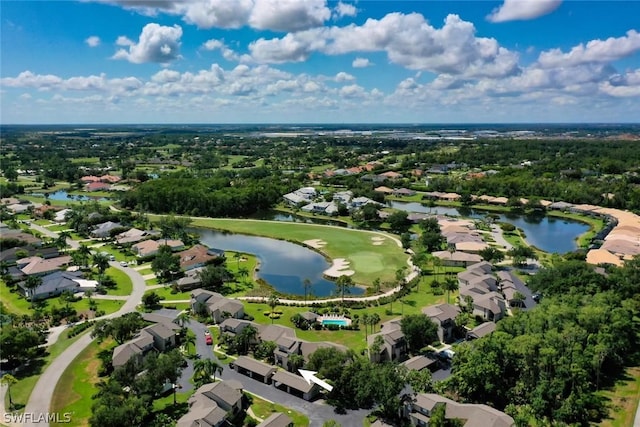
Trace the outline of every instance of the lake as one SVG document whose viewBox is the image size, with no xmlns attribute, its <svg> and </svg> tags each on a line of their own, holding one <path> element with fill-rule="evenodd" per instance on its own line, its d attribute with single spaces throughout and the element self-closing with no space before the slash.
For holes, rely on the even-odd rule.
<svg viewBox="0 0 640 427">
<path fill-rule="evenodd" d="M 102 201 L 108 201 L 109 199 L 104 197 L 96 196 L 91 196 L 70 194 L 66 191 L 62 190 L 59 190 L 54 192 L 48 193 L 48 200 L 65 201 L 87 201 L 91 200 Z M 45 193 L 32 193 L 31 196 L 40 197 L 45 197 Z"/>
<path fill-rule="evenodd" d="M 563 254 L 577 249 L 577 238 L 589 230 L 589 225 L 580 222 L 551 217 L 544 215 L 523 215 L 508 213 L 497 213 L 500 222 L 507 222 L 523 230 L 528 243 L 545 252 Z M 415 202 L 402 202 L 392 201 L 390 207 L 410 212 L 427 213 L 481 219 L 491 212 L 466 208 L 454 208 L 438 206 L 431 207 Z"/>
<path fill-rule="evenodd" d="M 207 229 L 194 228 L 189 231 L 199 234 L 201 242 L 209 247 L 237 252 L 242 252 L 256 255 L 260 262 L 258 277 L 263 279 L 280 292 L 297 295 L 304 295 L 303 281 L 308 278 L 312 284 L 312 294 L 317 297 L 335 296 L 335 282 L 324 279 L 322 273 L 331 266 L 321 254 L 302 246 L 286 241 L 262 237 L 220 232 Z M 353 287 L 350 295 L 360 295 L 364 293 L 363 288 Z"/>
</svg>

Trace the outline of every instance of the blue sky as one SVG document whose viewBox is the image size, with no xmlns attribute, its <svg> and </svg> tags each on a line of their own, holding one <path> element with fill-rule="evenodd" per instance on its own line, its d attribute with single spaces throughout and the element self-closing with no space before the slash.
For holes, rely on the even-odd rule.
<svg viewBox="0 0 640 427">
<path fill-rule="evenodd" d="M 640 1 L 503 0 L 487 1 L 167 0 L 1 1 L 0 123 L 421 123 L 640 122 Z"/>
</svg>

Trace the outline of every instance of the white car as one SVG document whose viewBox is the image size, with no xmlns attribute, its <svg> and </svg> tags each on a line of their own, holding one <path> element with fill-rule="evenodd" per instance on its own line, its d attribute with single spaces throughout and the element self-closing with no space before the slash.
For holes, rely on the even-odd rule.
<svg viewBox="0 0 640 427">
<path fill-rule="evenodd" d="M 120 265 L 124 267 L 128 267 L 128 263 L 126 261 L 122 261 L 121 260 Z"/>
</svg>

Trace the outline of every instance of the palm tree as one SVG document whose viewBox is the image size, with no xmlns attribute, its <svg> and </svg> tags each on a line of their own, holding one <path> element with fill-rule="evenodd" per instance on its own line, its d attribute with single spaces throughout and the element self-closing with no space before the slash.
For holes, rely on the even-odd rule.
<svg viewBox="0 0 640 427">
<path fill-rule="evenodd" d="M 279 303 L 280 302 L 278 296 L 274 293 L 273 292 L 269 298 L 268 303 L 271 309 L 270 316 L 272 325 L 274 321 L 274 314 L 275 309 Z"/>
<path fill-rule="evenodd" d="M 69 246 L 67 242 L 67 239 L 71 237 L 70 233 L 67 231 L 63 231 L 61 232 L 60 232 L 54 243 L 56 247 L 57 247 L 64 253 L 65 249 Z"/>
<path fill-rule="evenodd" d="M 370 317 L 368 313 L 364 313 L 362 316 L 362 323 L 364 324 L 365 328 L 365 341 L 367 340 L 368 336 L 368 326 L 370 323 Z"/>
<path fill-rule="evenodd" d="M 249 273 L 249 270 L 245 267 L 243 266 L 238 269 L 238 273 L 240 277 L 244 278 L 248 277 Z"/>
<path fill-rule="evenodd" d="M 376 313 L 371 314 L 369 320 L 372 327 L 372 333 L 375 331 L 375 327 L 380 321 L 381 320 L 379 315 Z"/>
<path fill-rule="evenodd" d="M 337 293 L 339 293 L 341 297 L 342 303 L 343 308 L 344 306 L 344 299 L 345 293 L 348 294 L 351 292 L 350 289 L 353 285 L 353 279 L 349 276 L 345 275 L 341 275 L 336 281 L 336 287 Z"/>
<path fill-rule="evenodd" d="M 33 298 L 35 291 L 42 283 L 42 278 L 37 276 L 29 275 L 31 276 L 28 276 L 25 282 L 25 286 L 28 290 L 29 297 L 32 303 L 34 302 L 34 298 Z"/>
<path fill-rule="evenodd" d="M 90 257 L 91 257 L 91 252 L 90 248 L 86 245 L 84 244 L 80 244 L 80 245 L 76 252 L 80 254 L 81 256 L 80 260 L 83 260 L 83 266 L 86 266 Z"/>
<path fill-rule="evenodd" d="M 450 292 L 455 292 L 458 288 L 458 281 L 452 276 L 448 276 L 447 278 L 446 276 L 444 283 L 444 287 L 447 292 L 447 303 L 449 303 Z"/>
<path fill-rule="evenodd" d="M 236 260 L 237 262 L 237 267 L 239 270 L 239 264 L 241 256 L 242 256 L 240 252 L 235 252 L 233 256 Z"/>
<path fill-rule="evenodd" d="M 109 261 L 108 256 L 100 253 L 95 253 L 92 258 L 93 262 L 98 270 L 99 276 L 102 276 L 107 268 L 109 267 Z"/>
<path fill-rule="evenodd" d="M 213 378 L 214 382 L 216 379 L 216 374 L 221 374 L 223 371 L 223 367 L 213 359 L 198 359 L 194 364 L 194 374 L 193 379 L 197 388 L 205 384 L 210 383 Z"/>
<path fill-rule="evenodd" d="M 186 330 L 186 325 L 190 323 L 191 319 L 189 314 L 187 311 L 183 311 L 177 316 L 176 320 L 178 325 L 182 328 L 183 332 Z"/>
<path fill-rule="evenodd" d="M 311 290 L 312 286 L 312 283 L 310 279 L 309 278 L 305 278 L 303 281 L 304 295 L 304 299 L 305 303 L 306 303 L 309 290 Z"/>
<path fill-rule="evenodd" d="M 191 334 L 184 334 L 186 335 L 182 338 L 185 349 L 188 354 L 189 352 L 189 348 L 192 344 L 195 348 L 196 339 L 195 335 Z"/>
<path fill-rule="evenodd" d="M 304 363 L 304 358 L 302 355 L 296 354 L 291 354 L 288 359 L 288 363 L 289 371 L 294 372 L 303 367 Z"/>
<path fill-rule="evenodd" d="M 12 400 L 11 391 L 11 386 L 17 383 L 18 381 L 13 375 L 9 374 L 4 374 L 0 379 L 1 384 L 6 386 L 7 388 L 7 393 L 9 401 L 9 410 L 12 410 L 14 405 Z"/>
<path fill-rule="evenodd" d="M 256 339 L 258 332 L 256 328 L 252 325 L 248 325 L 243 329 L 237 337 L 238 341 L 238 347 L 242 348 L 242 349 L 246 355 L 252 342 Z"/>
</svg>

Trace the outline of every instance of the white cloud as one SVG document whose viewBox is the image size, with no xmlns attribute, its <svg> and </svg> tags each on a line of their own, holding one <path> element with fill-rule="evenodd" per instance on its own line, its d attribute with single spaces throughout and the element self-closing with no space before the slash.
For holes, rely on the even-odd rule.
<svg viewBox="0 0 640 427">
<path fill-rule="evenodd" d="M 363 68 L 368 67 L 373 65 L 373 64 L 369 59 L 365 58 L 357 57 L 359 58 L 354 59 L 352 63 L 352 67 L 357 68 Z"/>
<path fill-rule="evenodd" d="M 175 1 L 169 13 L 182 15 L 185 22 L 192 24 L 204 29 L 215 28 L 239 28 L 246 25 L 254 7 L 254 0 L 198 0 L 196 1 L 181 2 Z"/>
<path fill-rule="evenodd" d="M 180 73 L 174 70 L 164 69 L 151 76 L 151 80 L 155 82 L 162 83 L 174 82 L 180 80 Z"/>
<path fill-rule="evenodd" d="M 100 45 L 101 41 L 99 37 L 97 36 L 91 36 L 86 39 L 85 38 L 85 43 L 90 47 L 96 47 Z"/>
<path fill-rule="evenodd" d="M 180 26 L 176 25 L 172 27 L 162 26 L 155 23 L 150 23 L 145 26 L 140 34 L 138 44 L 133 43 L 129 46 L 129 50 L 121 49 L 114 54 L 113 59 L 124 59 L 136 64 L 152 62 L 165 64 L 179 58 L 180 43 L 180 39 L 182 35 L 182 30 Z"/>
<path fill-rule="evenodd" d="M 365 92 L 364 88 L 356 84 L 351 85 L 343 86 L 339 92 L 342 97 L 349 98 L 357 98 L 366 96 L 366 92 Z"/>
<path fill-rule="evenodd" d="M 355 80 L 355 77 L 352 75 L 345 72 L 341 72 L 337 73 L 334 79 L 337 82 L 342 82 L 351 81 Z"/>
<path fill-rule="evenodd" d="M 493 10 L 491 14 L 487 16 L 487 20 L 494 23 L 518 20 L 531 20 L 543 16 L 552 12 L 560 6 L 562 0 L 504 0 L 504 3 L 499 7 Z"/>
<path fill-rule="evenodd" d="M 573 47 L 568 53 L 564 53 L 559 49 L 554 49 L 546 51 L 540 53 L 538 60 L 539 66 L 547 68 L 570 67 L 588 63 L 603 63 L 615 61 L 633 54 L 640 51 L 640 33 L 634 30 L 629 30 L 625 36 L 617 38 L 612 37 L 605 40 L 591 40 L 586 45 L 582 44 Z"/>
<path fill-rule="evenodd" d="M 134 42 L 127 37 L 125 36 L 119 36 L 116 40 L 116 45 L 121 46 L 131 46 L 135 44 Z"/>
<path fill-rule="evenodd" d="M 249 49 L 253 58 L 261 63 L 278 63 L 292 61 L 304 61 L 315 51 L 331 55 L 339 55 L 354 52 L 370 52 L 385 51 L 392 62 L 413 70 L 423 70 L 441 73 L 499 77 L 518 73 L 518 55 L 498 45 L 496 39 L 476 37 L 474 24 L 460 19 L 457 15 L 448 15 L 442 28 L 436 29 L 427 22 L 422 15 L 414 13 L 410 14 L 390 13 L 380 20 L 368 19 L 362 26 L 352 25 L 341 27 L 320 28 L 288 34 L 282 38 L 260 39 L 250 44 Z"/>
<path fill-rule="evenodd" d="M 353 17 L 357 15 L 357 8 L 352 4 L 344 3 L 340 0 L 337 5 L 334 9 L 334 12 L 337 18 L 341 18 L 346 16 Z"/>
<path fill-rule="evenodd" d="M 5 77 L 0 80 L 3 86 L 14 87 L 20 87 L 35 88 L 41 90 L 45 90 L 59 85 L 64 80 L 59 77 L 51 74 L 45 75 L 37 75 L 28 70 L 20 73 L 17 77 Z"/>
<path fill-rule="evenodd" d="M 248 22 L 253 28 L 287 32 L 298 31 L 320 26 L 331 17 L 331 11 L 326 5 L 325 0 L 255 0 L 255 4 Z"/>
<path fill-rule="evenodd" d="M 599 88 L 601 92 L 614 97 L 640 97 L 640 68 L 622 75 L 618 74 L 613 76 L 607 81 L 600 83 Z"/>
<path fill-rule="evenodd" d="M 225 44 L 221 41 L 216 39 L 211 39 L 202 44 L 202 48 L 206 50 L 214 50 L 222 48 Z"/>
</svg>

